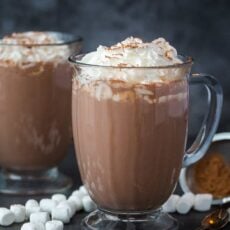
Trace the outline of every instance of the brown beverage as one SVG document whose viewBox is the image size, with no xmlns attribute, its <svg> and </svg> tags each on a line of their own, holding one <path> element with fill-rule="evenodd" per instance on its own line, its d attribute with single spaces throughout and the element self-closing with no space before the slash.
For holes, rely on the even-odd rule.
<svg viewBox="0 0 230 230">
<path fill-rule="evenodd" d="M 123 82 L 114 82 L 102 83 L 98 82 L 93 85 L 80 87 L 75 80 L 73 91 L 73 110 L 74 134 L 82 178 L 86 185 L 93 199 L 103 208 L 107 209 L 137 211 L 159 208 L 163 202 L 165 202 L 174 189 L 178 177 L 182 162 L 182 157 L 184 153 L 188 112 L 187 81 L 182 80 L 145 85 L 129 85 Z M 112 98 L 102 100 L 98 100 L 91 92 L 101 84 L 112 91 L 112 95 L 117 95 L 121 99 L 117 101 Z"/>
<path fill-rule="evenodd" d="M 67 153 L 67 149 L 71 136 L 71 78 L 72 70 L 66 59 L 70 53 L 79 49 L 75 44 L 64 44 L 60 33 L 32 32 L 26 32 L 24 33 L 15 33 L 5 37 L 1 40 L 0 47 L 0 147 L 0 165 L 4 168 L 18 170 L 36 170 L 47 169 L 57 165 L 64 157 Z"/>
</svg>

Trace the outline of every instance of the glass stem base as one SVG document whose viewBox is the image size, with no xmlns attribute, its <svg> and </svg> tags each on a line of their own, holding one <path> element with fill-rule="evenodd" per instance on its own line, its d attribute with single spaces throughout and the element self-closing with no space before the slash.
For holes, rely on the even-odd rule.
<svg viewBox="0 0 230 230">
<path fill-rule="evenodd" d="M 96 210 L 84 218 L 81 225 L 81 230 L 97 230 L 101 229 L 106 230 L 173 230 L 178 229 L 179 225 L 178 226 L 178 221 L 166 213 L 165 213 L 160 210 L 153 211 L 148 213 L 141 214 L 121 214 L 111 213 L 104 211 L 100 210 Z"/>
<path fill-rule="evenodd" d="M 37 171 L 24 171 L 5 169 L 1 169 L 0 174 L 0 193 L 10 194 L 27 195 L 38 195 L 55 193 L 67 191 L 72 185 L 72 180 L 58 171 L 59 170 L 55 167 L 47 170 Z"/>
</svg>

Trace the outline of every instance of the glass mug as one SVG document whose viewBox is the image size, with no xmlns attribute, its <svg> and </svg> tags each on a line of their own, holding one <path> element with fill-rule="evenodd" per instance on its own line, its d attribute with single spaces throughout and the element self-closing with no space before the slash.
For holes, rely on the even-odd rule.
<svg viewBox="0 0 230 230">
<path fill-rule="evenodd" d="M 4 52 L 17 53 L 23 55 L 25 51 L 28 56 L 27 61 L 20 59 L 18 63 L 9 57 L 9 61 L 5 61 L 0 58 L 0 110 L 1 114 L 0 119 L 0 164 L 1 168 L 0 177 L 0 192 L 14 194 L 34 194 L 62 192 L 69 188 L 72 184 L 72 180 L 59 172 L 57 166 L 67 154 L 68 147 L 71 142 L 72 135 L 71 118 L 71 82 L 73 69 L 68 62 L 67 59 L 72 53 L 79 52 L 81 48 L 81 38 L 75 36 L 70 34 L 55 32 L 47 32 L 61 39 L 60 42 L 49 44 L 30 44 L 22 45 L 7 43 L 0 43 L 0 54 L 4 56 Z M 40 59 L 29 59 L 30 53 L 34 54 L 43 55 Z M 50 59 L 45 57 L 49 55 Z"/>
<path fill-rule="evenodd" d="M 204 74 L 189 74 L 193 63 L 192 58 L 181 58 L 183 63 L 168 66 L 144 67 L 117 67 L 92 65 L 81 62 L 82 55 L 74 55 L 69 58 L 75 68 L 72 90 L 72 116 L 74 140 L 79 168 L 84 183 L 91 197 L 97 205 L 98 209 L 86 217 L 82 223 L 82 229 L 175 229 L 179 226 L 176 220 L 162 211 L 161 207 L 167 200 L 174 190 L 178 179 L 181 168 L 192 164 L 200 159 L 205 153 L 217 128 L 221 113 L 222 101 L 222 88 L 214 77 Z M 185 151 L 188 127 L 189 93 L 189 84 L 203 84 L 207 90 L 209 106 L 206 117 L 195 141 L 189 150 Z M 153 76 L 160 77 L 161 81 L 148 82 L 144 76 Z M 134 75 L 143 80 L 143 83 L 129 81 L 128 77 Z M 102 80 L 96 80 L 99 73 Z"/>
</svg>

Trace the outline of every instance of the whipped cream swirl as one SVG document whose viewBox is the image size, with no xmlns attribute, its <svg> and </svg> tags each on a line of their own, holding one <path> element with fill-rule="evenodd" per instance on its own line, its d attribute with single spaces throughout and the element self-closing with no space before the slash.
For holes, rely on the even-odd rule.
<svg viewBox="0 0 230 230">
<path fill-rule="evenodd" d="M 140 38 L 129 37 L 123 41 L 114 45 L 110 47 L 102 46 L 97 47 L 97 51 L 89 53 L 83 57 L 82 62 L 90 64 L 102 65 L 106 66 L 129 67 L 144 67 L 161 66 L 170 65 L 182 62 L 177 56 L 177 50 L 169 44 L 164 38 L 159 38 L 148 43 L 144 43 Z"/>
<path fill-rule="evenodd" d="M 13 33 L 7 36 L 3 37 L 0 41 L 0 65 L 8 64 L 6 65 L 12 64 L 29 65 L 27 64 L 38 62 L 43 62 L 66 59 L 70 55 L 70 51 L 68 45 L 55 45 L 63 42 L 55 33 L 45 32 L 25 32 L 21 33 Z"/>
<path fill-rule="evenodd" d="M 81 73 L 76 75 L 80 82 L 84 84 L 88 82 L 100 80 L 119 80 L 131 83 L 141 83 L 162 82 L 168 80 L 174 80 L 185 76 L 185 72 L 183 68 L 123 68 L 126 67 L 155 67 L 172 65 L 182 63 L 182 62 L 178 57 L 176 49 L 169 44 L 164 38 L 159 38 L 147 43 L 138 38 L 130 37 L 110 47 L 103 46 L 99 46 L 96 51 L 87 54 L 78 62 L 87 64 L 96 65 L 94 66 L 81 66 Z"/>
</svg>

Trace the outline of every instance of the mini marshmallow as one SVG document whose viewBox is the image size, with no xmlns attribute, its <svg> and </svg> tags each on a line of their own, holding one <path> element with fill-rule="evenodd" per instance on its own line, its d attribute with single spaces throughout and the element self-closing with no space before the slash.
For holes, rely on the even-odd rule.
<svg viewBox="0 0 230 230">
<path fill-rule="evenodd" d="M 56 207 L 57 205 L 57 201 L 50 199 L 43 199 L 40 201 L 40 205 L 41 211 L 47 212 L 51 213 L 52 209 Z"/>
<path fill-rule="evenodd" d="M 63 222 L 64 223 L 69 223 L 70 221 L 70 211 L 68 207 L 66 206 L 62 206 L 64 207 L 56 207 L 56 208 L 52 210 L 51 217 L 52 215 L 52 220 L 58 220 Z"/>
<path fill-rule="evenodd" d="M 35 213 L 32 213 L 30 216 L 30 221 L 31 223 L 35 223 L 39 222 L 45 224 L 48 220 L 49 222 L 50 218 L 48 212 L 39 212 Z"/>
<path fill-rule="evenodd" d="M 35 207 L 32 206 L 30 207 L 26 207 L 26 218 L 29 219 L 30 215 L 34 213 L 40 212 L 41 210 L 39 206 L 33 206 Z"/>
<path fill-rule="evenodd" d="M 14 213 L 8 209 L 6 208 L 1 207 L 0 210 L 0 225 L 3 226 L 8 226 L 14 223 L 15 219 Z"/>
<path fill-rule="evenodd" d="M 37 201 L 33 199 L 31 199 L 27 201 L 25 205 L 26 208 L 33 207 L 38 207 L 39 205 Z"/>
<path fill-rule="evenodd" d="M 71 218 L 76 212 L 76 206 L 73 202 L 67 201 L 63 201 L 59 203 L 57 207 L 61 208 L 64 207 L 68 208 L 70 216 Z"/>
<path fill-rule="evenodd" d="M 84 185 L 82 185 L 81 187 L 80 185 L 79 192 L 86 195 L 89 195 L 88 191 Z"/>
<path fill-rule="evenodd" d="M 169 198 L 163 205 L 163 211 L 169 213 L 177 212 L 176 211 L 176 207 L 178 200 L 179 202 L 180 197 L 179 195 L 173 194 L 169 197 Z"/>
<path fill-rule="evenodd" d="M 40 209 L 39 205 L 37 201 L 33 199 L 31 199 L 27 201 L 25 205 L 26 211 L 26 217 L 29 218 L 32 213 L 35 213 L 40 211 Z"/>
<path fill-rule="evenodd" d="M 15 222 L 18 223 L 24 222 L 26 218 L 26 210 L 25 206 L 18 204 L 14 204 L 16 205 L 11 205 L 10 208 L 11 212 L 13 212 L 15 217 Z"/>
<path fill-rule="evenodd" d="M 87 195 L 82 191 L 76 190 L 72 192 L 71 196 L 76 196 L 80 199 L 83 199 L 84 195 L 85 196 Z"/>
<path fill-rule="evenodd" d="M 43 223 L 38 222 L 36 223 L 25 223 L 22 225 L 21 230 L 45 230 L 45 227 Z"/>
<path fill-rule="evenodd" d="M 57 202 L 58 203 L 63 202 L 61 201 L 66 201 L 67 199 L 65 195 L 63 194 L 55 194 L 50 198 L 53 200 Z"/>
<path fill-rule="evenodd" d="M 195 197 L 193 193 L 186 193 L 182 196 L 181 196 L 176 205 L 176 209 L 178 213 L 182 214 L 186 214 L 190 211 L 194 204 Z"/>
<path fill-rule="evenodd" d="M 194 209 L 198 211 L 206 211 L 210 210 L 212 202 L 213 196 L 210 194 L 198 194 L 195 196 L 194 205 Z"/>
<path fill-rule="evenodd" d="M 96 209 L 96 205 L 92 199 L 91 200 L 90 196 L 85 196 L 84 198 L 83 196 L 82 202 L 84 210 L 84 211 L 89 212 L 90 212 Z"/>
<path fill-rule="evenodd" d="M 79 197 L 75 196 L 70 196 L 68 199 L 69 202 L 74 204 L 75 206 L 76 211 L 80 211 L 83 207 L 82 201 Z"/>
<path fill-rule="evenodd" d="M 45 226 L 46 228 L 46 230 L 63 230 L 64 228 L 63 222 L 57 220 L 54 220 L 46 222 Z"/>
</svg>

